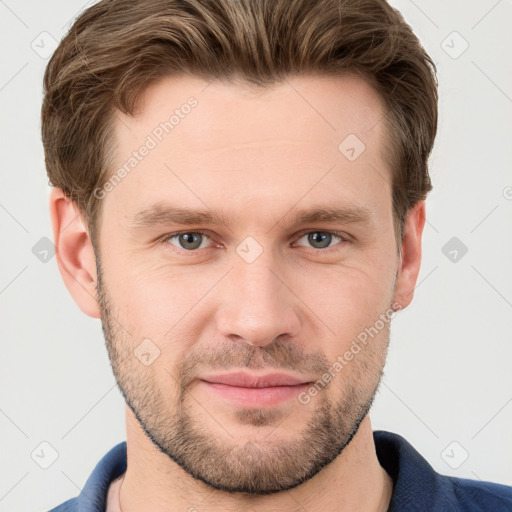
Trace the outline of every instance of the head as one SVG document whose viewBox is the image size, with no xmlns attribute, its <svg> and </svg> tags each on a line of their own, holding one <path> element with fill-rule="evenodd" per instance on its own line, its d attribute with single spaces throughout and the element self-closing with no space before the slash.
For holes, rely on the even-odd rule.
<svg viewBox="0 0 512 512">
<path fill-rule="evenodd" d="M 277 3 L 273 0 L 103 1 L 87 9 L 76 21 L 51 58 L 45 74 L 42 128 L 48 174 L 53 187 L 51 207 L 59 264 L 65 283 L 83 312 L 101 319 L 114 374 L 132 413 L 154 445 L 194 477 L 220 490 L 263 494 L 291 488 L 311 478 L 343 452 L 371 407 L 384 367 L 392 313 L 410 304 L 419 270 L 426 195 L 431 188 L 427 164 L 437 127 L 437 94 L 434 65 L 400 14 L 383 1 L 298 1 Z M 214 378 L 242 371 L 253 376 L 280 372 L 299 383 L 270 396 L 232 395 Z"/>
</svg>

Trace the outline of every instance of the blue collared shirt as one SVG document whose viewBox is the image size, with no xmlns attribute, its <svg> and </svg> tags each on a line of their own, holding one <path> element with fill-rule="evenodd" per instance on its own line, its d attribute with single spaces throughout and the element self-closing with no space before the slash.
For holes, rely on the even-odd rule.
<svg viewBox="0 0 512 512">
<path fill-rule="evenodd" d="M 442 512 L 512 512 L 512 487 L 499 484 L 445 476 L 436 473 L 424 458 L 402 436 L 384 431 L 374 431 L 374 438 L 378 460 L 394 481 L 393 495 L 387 512 L 425 512 L 429 511 Z M 110 483 L 126 471 L 126 442 L 122 442 L 110 450 L 99 462 L 88 479 L 80 495 L 61 504 L 48 512 L 105 512 L 108 492 Z"/>
</svg>

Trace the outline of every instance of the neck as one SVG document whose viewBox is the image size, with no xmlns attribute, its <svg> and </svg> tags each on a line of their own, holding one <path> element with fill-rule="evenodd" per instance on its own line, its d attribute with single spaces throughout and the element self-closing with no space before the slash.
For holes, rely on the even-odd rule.
<svg viewBox="0 0 512 512">
<path fill-rule="evenodd" d="M 157 449 L 143 431 L 131 410 L 127 407 L 127 470 L 123 478 L 113 489 L 112 501 L 119 504 L 119 512 L 140 512 L 148 510 L 155 512 L 172 512 L 185 510 L 190 512 L 241 511 L 250 510 L 254 512 L 279 510 L 283 512 L 339 510 L 345 512 L 383 512 L 387 511 L 392 492 L 392 480 L 380 465 L 376 456 L 372 430 L 368 416 L 363 420 L 357 433 L 341 455 L 314 477 L 296 488 L 284 492 L 261 496 L 252 496 L 244 494 L 232 494 L 216 490 L 193 478 L 178 465 Z"/>
<path fill-rule="evenodd" d="M 243 511 L 250 510 L 255 512 L 276 510 L 287 512 L 307 510 L 312 512 L 329 510 L 383 512 L 387 511 L 393 488 L 392 480 L 380 465 L 376 456 L 369 416 L 363 420 L 357 433 L 342 454 L 310 480 L 289 491 L 262 496 L 251 496 L 244 494 L 232 494 L 216 490 L 193 478 L 178 465 L 157 449 L 141 428 L 131 410 L 127 406 L 127 470 L 124 476 L 112 490 L 112 502 L 118 504 L 119 512 L 140 512 L 150 510 L 154 512 L 174 512 L 186 510 L 192 512 L 213 511 Z"/>
</svg>

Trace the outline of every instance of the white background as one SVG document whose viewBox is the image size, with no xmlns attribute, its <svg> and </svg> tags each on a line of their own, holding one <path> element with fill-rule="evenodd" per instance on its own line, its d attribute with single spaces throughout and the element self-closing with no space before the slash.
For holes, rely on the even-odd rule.
<svg viewBox="0 0 512 512">
<path fill-rule="evenodd" d="M 512 30 L 512 4 L 510 0 L 452 1 L 438 0 L 426 2 L 396 1 L 391 3 L 403 13 L 438 66 L 440 89 L 440 126 L 430 167 L 434 188 L 428 199 L 422 268 L 414 302 L 393 321 L 390 356 L 372 417 L 374 429 L 385 429 L 404 435 L 439 473 L 512 484 L 512 338 L 512 147 Z M 45 48 L 51 47 L 51 36 L 59 41 L 84 5 L 81 1 L 0 1 L 1 72 L 0 79 L 1 136 L 0 229 L 1 236 L 0 269 L 1 352 L 0 363 L 0 511 L 44 511 L 78 494 L 98 460 L 113 446 L 124 439 L 124 403 L 112 375 L 99 323 L 81 313 L 63 285 L 54 257 L 44 264 L 31 251 L 42 237 L 52 238 L 48 210 L 48 186 L 45 172 L 39 122 L 43 71 L 48 59 L 37 54 L 30 45 L 46 37 Z M 45 440 L 60 454 L 48 469 L 39 468 L 30 455 Z M 469 251 L 454 264 L 441 249 L 454 236 L 466 245 Z M 461 37 L 470 45 L 465 52 L 453 59 L 465 46 Z"/>
</svg>

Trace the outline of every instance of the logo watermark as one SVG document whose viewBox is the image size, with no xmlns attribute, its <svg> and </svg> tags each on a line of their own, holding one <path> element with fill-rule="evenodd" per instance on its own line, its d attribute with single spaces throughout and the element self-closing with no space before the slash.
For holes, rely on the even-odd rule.
<svg viewBox="0 0 512 512">
<path fill-rule="evenodd" d="M 391 307 L 385 313 L 381 314 L 372 326 L 366 328 L 357 335 L 352 341 L 349 349 L 342 354 L 338 356 L 336 360 L 326 372 L 312 385 L 305 391 L 301 392 L 297 397 L 298 401 L 304 405 L 308 404 L 311 400 L 311 398 L 315 396 L 327 386 L 337 374 L 341 372 L 345 366 L 347 366 L 362 349 L 360 345 L 365 346 L 368 344 L 369 338 L 373 339 L 391 320 L 394 316 L 395 312 L 403 309 L 400 303 L 393 303 Z"/>
<path fill-rule="evenodd" d="M 138 149 L 133 151 L 130 157 L 119 167 L 102 187 L 98 187 L 94 189 L 93 194 L 96 199 L 103 199 L 107 193 L 112 191 L 125 177 L 133 171 L 137 166 L 164 138 L 167 135 L 189 115 L 193 108 L 197 106 L 199 101 L 194 97 L 189 97 L 186 103 L 175 109 L 173 114 L 166 120 L 159 123 L 147 136 L 144 142 Z"/>
</svg>

